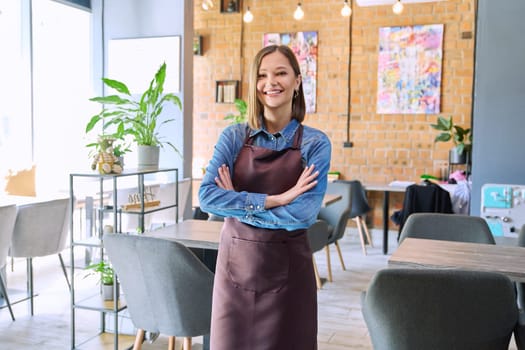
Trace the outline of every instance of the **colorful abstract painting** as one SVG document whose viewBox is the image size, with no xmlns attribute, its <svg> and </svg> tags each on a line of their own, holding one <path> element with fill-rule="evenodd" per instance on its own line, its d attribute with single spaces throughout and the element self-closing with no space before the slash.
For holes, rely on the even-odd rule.
<svg viewBox="0 0 525 350">
<path fill-rule="evenodd" d="M 312 31 L 310 32 L 282 33 L 268 33 L 263 35 L 263 46 L 273 45 L 273 44 L 289 46 L 295 54 L 298 60 L 300 66 L 307 113 L 314 113 L 316 110 L 316 88 L 318 37 L 317 32 Z"/>
<path fill-rule="evenodd" d="M 442 60 L 443 24 L 435 24 L 433 25 L 423 25 L 396 27 L 383 27 L 379 29 L 378 87 L 377 106 L 377 113 L 384 114 L 402 113 L 407 114 L 435 114 L 440 113 L 440 98 L 442 67 Z"/>
</svg>

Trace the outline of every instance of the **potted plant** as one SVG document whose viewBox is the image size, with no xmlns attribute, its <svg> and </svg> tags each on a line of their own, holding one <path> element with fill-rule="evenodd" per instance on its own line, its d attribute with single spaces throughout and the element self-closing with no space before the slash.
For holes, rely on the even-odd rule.
<svg viewBox="0 0 525 350">
<path fill-rule="evenodd" d="M 226 120 L 230 120 L 231 124 L 243 123 L 246 122 L 247 107 L 247 103 L 244 100 L 240 99 L 234 99 L 234 104 L 239 113 L 238 115 L 231 114 L 231 113 L 225 116 L 224 119 Z"/>
<path fill-rule="evenodd" d="M 449 162 L 452 164 L 465 164 L 470 162 L 470 154 L 472 147 L 472 136 L 471 129 L 462 127 L 454 124 L 452 116 L 447 117 L 438 116 L 437 123 L 435 124 L 431 124 L 431 127 L 441 132 L 435 137 L 434 142 L 444 142 L 453 141 L 454 146 L 449 153 Z"/>
<path fill-rule="evenodd" d="M 158 166 L 159 148 L 168 145 L 178 154 L 182 156 L 178 150 L 171 142 L 162 140 L 159 134 L 159 130 L 162 125 L 174 121 L 173 117 L 162 121 L 158 120 L 166 103 L 171 103 L 182 110 L 182 105 L 179 97 L 172 93 L 163 94 L 166 75 L 166 63 L 163 63 L 160 67 L 151 81 L 148 88 L 143 92 L 138 100 L 134 99 L 125 83 L 107 78 L 102 78 L 105 85 L 121 94 L 90 98 L 89 100 L 102 104 L 102 110 L 91 118 L 86 127 L 86 132 L 92 130 L 99 122 L 103 120 L 103 130 L 110 128 L 116 130 L 111 134 L 117 139 L 123 139 L 129 135 L 138 148 L 139 166 Z M 154 158 L 149 160 L 145 154 L 150 154 Z"/>
<path fill-rule="evenodd" d="M 115 285 L 114 280 L 114 271 L 110 263 L 103 260 L 90 265 L 85 268 L 93 271 L 87 275 L 95 273 L 99 273 L 100 280 L 99 281 L 102 285 L 102 292 L 104 300 L 113 300 L 113 289 Z"/>
</svg>

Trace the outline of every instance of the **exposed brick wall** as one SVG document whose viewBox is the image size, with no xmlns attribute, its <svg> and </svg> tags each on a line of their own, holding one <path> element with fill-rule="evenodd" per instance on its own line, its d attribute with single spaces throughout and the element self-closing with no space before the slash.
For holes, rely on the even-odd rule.
<svg viewBox="0 0 525 350">
<path fill-rule="evenodd" d="M 395 179 L 417 181 L 422 173 L 440 175 L 440 168 L 448 156 L 449 144 L 434 144 L 435 131 L 428 126 L 435 121 L 436 115 L 412 114 L 411 115 L 376 114 L 378 34 L 380 27 L 441 23 L 445 24 L 441 103 L 442 116 L 452 115 L 457 125 L 470 126 L 473 77 L 474 38 L 461 39 L 462 32 L 471 32 L 474 36 L 475 16 L 474 0 L 451 0 L 440 2 L 416 4 L 406 4 L 403 14 L 399 16 L 393 14 L 390 6 L 361 7 L 353 5 L 351 41 L 349 33 L 349 19 L 340 15 L 342 0 L 315 0 L 303 1 L 304 19 L 300 21 L 293 20 L 294 3 L 278 0 L 244 0 L 243 6 L 249 5 L 256 19 L 250 24 L 242 23 L 242 13 L 220 13 L 218 4 L 210 11 L 203 11 L 199 1 L 195 1 L 195 33 L 203 36 L 203 56 L 194 56 L 194 161 L 197 167 L 206 163 L 213 151 L 213 147 L 221 130 L 228 124 L 223 119 L 226 114 L 236 111 L 232 104 L 215 104 L 215 80 L 241 80 L 242 97 L 247 97 L 247 75 L 251 59 L 261 47 L 263 34 L 273 32 L 317 31 L 319 39 L 317 81 L 317 112 L 307 115 L 305 123 L 325 131 L 333 143 L 332 170 L 340 171 L 344 179 L 359 179 L 363 182 L 389 182 Z M 350 48 L 351 54 L 350 114 L 351 118 L 350 137 L 355 147 L 345 149 L 348 97 L 348 65 Z M 381 219 L 381 194 L 369 194 L 374 210 L 371 216 L 374 226 L 379 226 Z M 392 195 L 392 207 L 401 206 L 402 195 Z"/>
</svg>

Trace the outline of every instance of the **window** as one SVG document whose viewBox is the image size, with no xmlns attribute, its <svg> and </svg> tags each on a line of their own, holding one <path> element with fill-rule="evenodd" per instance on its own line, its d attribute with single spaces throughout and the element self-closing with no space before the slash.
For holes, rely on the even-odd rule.
<svg viewBox="0 0 525 350">
<path fill-rule="evenodd" d="M 91 115 L 95 114 L 98 106 L 88 100 L 93 96 L 91 38 L 91 13 L 81 8 L 50 0 L 28 1 L 0 0 L 0 40 L 2 59 L 0 66 L 0 186 L 0 193 L 3 188 L 3 178 L 8 169 L 22 169 L 36 163 L 37 193 L 68 189 L 68 174 L 73 170 L 88 169 L 90 163 L 85 145 L 90 142 L 84 138 L 84 128 Z"/>
</svg>

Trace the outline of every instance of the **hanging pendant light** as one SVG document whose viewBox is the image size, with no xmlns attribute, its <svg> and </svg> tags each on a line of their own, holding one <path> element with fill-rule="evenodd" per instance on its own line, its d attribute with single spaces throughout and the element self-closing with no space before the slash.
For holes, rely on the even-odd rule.
<svg viewBox="0 0 525 350">
<path fill-rule="evenodd" d="M 248 6 L 246 11 L 243 17 L 243 21 L 247 23 L 251 23 L 253 21 L 254 17 L 251 11 L 250 12 L 250 7 Z"/>
<path fill-rule="evenodd" d="M 401 1 L 402 0 L 397 0 L 395 4 L 393 5 L 392 9 L 394 13 L 394 14 L 398 15 L 402 13 L 404 7 Z"/>
<path fill-rule="evenodd" d="M 352 10 L 349 4 L 348 0 L 344 0 L 344 4 L 341 10 L 341 15 L 344 17 L 348 17 L 352 14 Z"/>
<path fill-rule="evenodd" d="M 212 0 L 203 0 L 201 5 L 203 9 L 203 10 L 207 11 L 214 7 L 214 4 Z"/>
<path fill-rule="evenodd" d="M 295 11 L 294 12 L 294 19 L 299 20 L 301 20 L 304 16 L 304 11 L 302 10 L 301 3 L 299 2 Z"/>
</svg>

